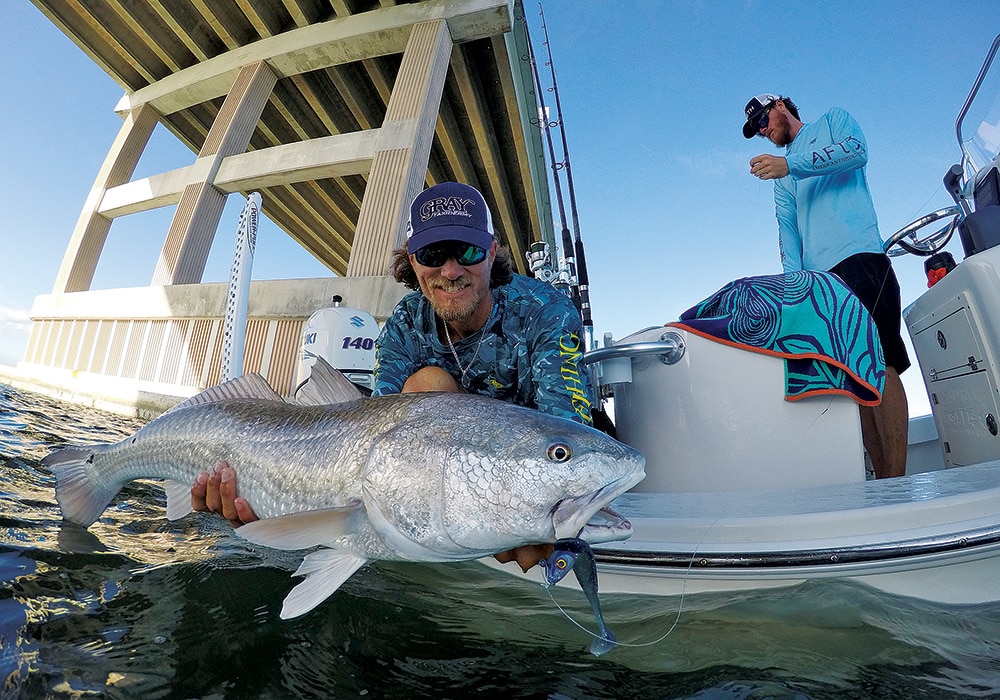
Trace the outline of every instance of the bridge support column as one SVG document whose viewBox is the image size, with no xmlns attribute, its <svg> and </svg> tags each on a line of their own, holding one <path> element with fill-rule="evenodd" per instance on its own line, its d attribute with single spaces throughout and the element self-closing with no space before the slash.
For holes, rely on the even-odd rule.
<svg viewBox="0 0 1000 700">
<path fill-rule="evenodd" d="M 225 202 L 226 194 L 214 187 L 213 181 L 223 159 L 228 156 L 245 152 L 265 106 L 278 79 L 263 60 L 242 68 L 205 140 L 195 166 L 204 169 L 204 178 L 199 182 L 188 185 L 182 194 L 164 244 L 151 285 L 190 284 L 200 283 Z"/>
<path fill-rule="evenodd" d="M 142 104 L 129 112 L 100 169 L 76 224 L 59 270 L 53 290 L 55 294 L 89 290 L 111 225 L 112 220 L 99 214 L 98 209 L 107 190 L 129 181 L 151 135 L 158 121 L 159 115 L 150 105 Z"/>
<path fill-rule="evenodd" d="M 356 230 L 347 271 L 348 276 L 385 275 L 388 271 L 391 251 L 404 242 L 409 202 L 423 188 L 440 104 L 452 51 L 453 42 L 445 20 L 415 23 L 406 47 L 376 147 Z"/>
</svg>

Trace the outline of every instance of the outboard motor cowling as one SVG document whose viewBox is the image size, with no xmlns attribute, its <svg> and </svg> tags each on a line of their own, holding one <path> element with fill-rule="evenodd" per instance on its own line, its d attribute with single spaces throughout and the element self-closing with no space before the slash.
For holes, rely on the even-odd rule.
<svg viewBox="0 0 1000 700">
<path fill-rule="evenodd" d="M 333 367 L 339 370 L 352 382 L 369 394 L 374 387 L 375 343 L 380 330 L 372 313 L 356 308 L 340 306 L 341 296 L 334 296 L 332 307 L 320 309 L 311 315 L 304 327 L 296 385 L 300 385 L 309 377 L 317 356 L 321 356 Z"/>
</svg>

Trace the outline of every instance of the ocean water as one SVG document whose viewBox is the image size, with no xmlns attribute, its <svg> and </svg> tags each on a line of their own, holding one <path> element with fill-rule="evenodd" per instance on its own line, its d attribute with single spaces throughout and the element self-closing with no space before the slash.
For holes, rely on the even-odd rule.
<svg viewBox="0 0 1000 700">
<path fill-rule="evenodd" d="M 133 482 L 89 531 L 62 522 L 52 494 L 53 479 L 39 462 L 56 445 L 116 441 L 140 427 L 135 421 L 0 386 L 0 698 L 551 698 L 680 698 L 729 700 L 775 698 L 1000 698 L 1000 605 L 944 606 L 891 596 L 844 583 L 822 582 L 784 590 L 677 598 L 602 595 L 605 619 L 623 645 L 599 658 L 588 653 L 594 621 L 581 591 L 560 585 L 550 591 L 475 563 L 439 565 L 373 564 L 364 568 L 311 614 L 288 622 L 277 618 L 299 556 L 256 548 L 238 538 L 221 518 L 196 513 L 172 524 L 164 519 L 165 500 L 156 482 Z"/>
</svg>

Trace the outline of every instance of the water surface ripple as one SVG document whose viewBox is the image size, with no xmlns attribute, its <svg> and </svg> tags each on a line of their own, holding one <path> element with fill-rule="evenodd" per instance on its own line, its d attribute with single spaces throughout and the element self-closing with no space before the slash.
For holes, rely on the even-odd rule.
<svg viewBox="0 0 1000 700">
<path fill-rule="evenodd" d="M 624 646 L 598 659 L 588 653 L 590 637 L 564 617 L 540 586 L 510 578 L 475 563 L 440 565 L 375 564 L 365 567 L 311 614 L 288 622 L 277 617 L 300 556 L 259 549 L 239 539 L 221 519 L 196 513 L 172 524 L 163 518 L 165 501 L 157 482 L 133 482 L 89 530 L 63 523 L 53 497 L 53 478 L 39 462 L 52 448 L 66 444 L 116 441 L 139 428 L 139 422 L 0 386 L 0 698 L 493 698 L 597 699 L 624 698 L 756 699 L 761 698 L 1000 698 L 1000 605 L 943 606 L 890 596 L 857 586 L 822 581 L 787 590 L 686 597 L 678 624 L 670 635 L 653 645 L 677 620 L 678 600 L 602 595 L 605 618 Z M 578 589 L 555 587 L 554 597 L 582 626 L 593 629 L 589 606 Z"/>
</svg>

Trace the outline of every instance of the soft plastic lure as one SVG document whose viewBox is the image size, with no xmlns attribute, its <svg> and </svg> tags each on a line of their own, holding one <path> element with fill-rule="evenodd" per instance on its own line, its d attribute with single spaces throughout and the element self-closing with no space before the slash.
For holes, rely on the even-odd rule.
<svg viewBox="0 0 1000 700">
<path fill-rule="evenodd" d="M 597 568 L 592 549 L 586 541 L 578 538 L 568 538 L 555 541 L 553 554 L 539 563 L 543 566 L 546 587 L 553 586 L 563 579 L 571 569 L 575 574 L 579 584 L 591 605 L 599 631 L 589 649 L 595 656 L 599 656 L 613 649 L 616 644 L 615 636 L 605 623 L 603 617 L 598 596 Z"/>
</svg>

